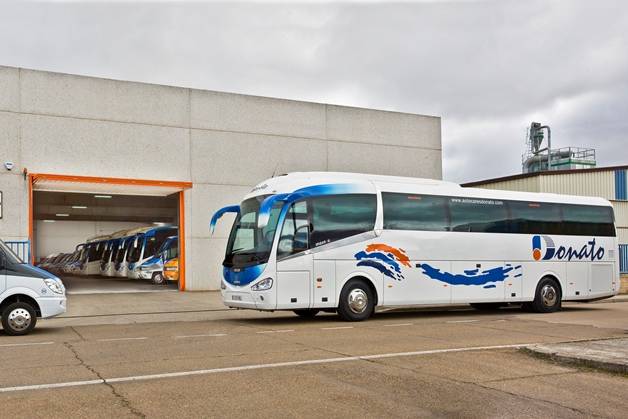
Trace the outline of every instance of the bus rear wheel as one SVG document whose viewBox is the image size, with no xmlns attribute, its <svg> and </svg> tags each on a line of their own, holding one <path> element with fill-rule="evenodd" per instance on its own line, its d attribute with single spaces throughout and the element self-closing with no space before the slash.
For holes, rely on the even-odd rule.
<svg viewBox="0 0 628 419">
<path fill-rule="evenodd" d="M 340 300 L 337 312 L 341 319 L 347 321 L 362 321 L 368 319 L 374 311 L 375 301 L 375 296 L 370 288 L 363 280 L 355 279 L 348 282 L 343 289 L 340 295 Z"/>
<path fill-rule="evenodd" d="M 538 283 L 535 295 L 535 299 L 530 303 L 524 303 L 523 308 L 534 312 L 545 313 L 554 312 L 560 310 L 562 296 L 560 287 L 555 279 L 549 277 L 545 277 Z"/>
<path fill-rule="evenodd" d="M 294 313 L 298 316 L 302 318 L 314 318 L 319 312 L 319 310 L 313 309 L 299 309 L 297 310 L 293 310 Z"/>
</svg>

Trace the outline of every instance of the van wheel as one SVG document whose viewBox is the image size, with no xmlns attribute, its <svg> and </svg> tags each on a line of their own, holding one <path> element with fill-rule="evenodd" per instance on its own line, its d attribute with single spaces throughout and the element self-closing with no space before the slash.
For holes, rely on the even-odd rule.
<svg viewBox="0 0 628 419">
<path fill-rule="evenodd" d="M 16 302 L 9 305 L 3 310 L 1 320 L 2 326 L 6 334 L 14 336 L 21 335 L 25 335 L 31 332 L 36 325 L 37 319 L 35 309 L 30 304 L 23 302 Z"/>
<path fill-rule="evenodd" d="M 164 285 L 166 281 L 164 276 L 162 272 L 156 272 L 158 273 L 154 273 L 152 277 L 152 283 L 156 285 Z"/>
<path fill-rule="evenodd" d="M 542 313 L 554 312 L 560 310 L 561 306 L 561 299 L 562 297 L 560 287 L 557 282 L 557 281 L 549 277 L 545 277 L 538 283 L 534 301 L 530 303 L 524 304 L 524 309 L 527 309 L 531 311 Z"/>
<path fill-rule="evenodd" d="M 368 319 L 374 311 L 375 299 L 370 287 L 362 280 L 355 279 L 348 282 L 343 289 L 340 295 L 340 300 L 337 312 L 341 319 L 347 321 L 362 321 Z"/>
<path fill-rule="evenodd" d="M 500 309 L 503 305 L 502 303 L 471 303 L 470 306 L 475 309 L 481 311 L 492 311 Z"/>
<path fill-rule="evenodd" d="M 298 310 L 293 310 L 294 313 L 298 316 L 302 318 L 314 318 L 319 312 L 319 310 L 315 309 L 300 309 Z"/>
</svg>

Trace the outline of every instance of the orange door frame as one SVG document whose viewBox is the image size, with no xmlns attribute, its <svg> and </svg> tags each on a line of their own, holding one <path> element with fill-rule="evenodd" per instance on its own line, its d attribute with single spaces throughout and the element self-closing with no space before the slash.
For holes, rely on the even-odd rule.
<svg viewBox="0 0 628 419">
<path fill-rule="evenodd" d="M 185 264 L 186 259 L 185 250 L 185 213 L 184 190 L 192 188 L 192 182 L 165 181 L 140 179 L 100 177 L 82 176 L 51 174 L 44 174 L 28 173 L 29 217 L 28 232 L 31 249 L 31 263 L 35 262 L 34 231 L 33 185 L 39 180 L 49 180 L 67 182 L 121 185 L 169 187 L 182 189 L 178 192 L 179 202 L 179 288 L 182 292 L 186 289 Z"/>
</svg>

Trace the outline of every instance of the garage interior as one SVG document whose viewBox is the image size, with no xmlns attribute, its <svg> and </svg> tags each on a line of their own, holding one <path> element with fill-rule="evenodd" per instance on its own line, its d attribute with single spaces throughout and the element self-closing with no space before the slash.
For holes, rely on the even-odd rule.
<svg viewBox="0 0 628 419">
<path fill-rule="evenodd" d="M 34 259 L 35 264 L 52 254 L 73 253 L 77 246 L 96 236 L 109 236 L 117 232 L 143 227 L 174 226 L 178 227 L 180 219 L 180 188 L 137 184 L 123 185 L 116 185 L 106 182 L 96 183 L 54 180 L 37 178 L 33 180 L 32 201 L 32 231 Z M 62 279 L 69 294 L 144 292 L 152 292 L 178 290 L 177 282 L 168 281 L 163 285 L 155 285 L 150 280 L 100 275 L 84 275 L 73 273 L 66 273 L 56 269 L 54 273 Z"/>
</svg>

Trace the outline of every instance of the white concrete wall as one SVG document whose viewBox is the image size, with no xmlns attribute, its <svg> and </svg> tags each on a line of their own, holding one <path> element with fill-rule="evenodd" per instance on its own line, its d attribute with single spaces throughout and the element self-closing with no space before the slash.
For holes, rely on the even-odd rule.
<svg viewBox="0 0 628 419">
<path fill-rule="evenodd" d="M 35 245 L 38 258 L 44 257 L 53 253 L 68 253 L 74 251 L 76 245 L 83 243 L 89 238 L 94 236 L 111 234 L 121 230 L 139 227 L 146 225 L 142 223 L 128 222 L 107 222 L 77 221 L 55 221 L 54 223 L 44 222 L 39 220 L 34 224 Z"/>
<path fill-rule="evenodd" d="M 435 117 L 339 106 L 101 79 L 4 67 L 0 67 L 0 144 L 5 159 L 17 163 L 14 172 L 9 174 L 0 168 L 0 186 L 5 194 L 5 219 L 0 220 L 1 238 L 25 238 L 28 233 L 26 181 L 18 174 L 26 167 L 30 172 L 184 181 L 193 181 L 194 187 L 186 193 L 187 289 L 216 289 L 219 285 L 222 260 L 230 219 L 224 220 L 216 235 L 209 237 L 208 223 L 211 214 L 223 205 L 237 202 L 256 183 L 277 173 L 311 170 L 329 170 L 437 178 L 442 178 L 440 118 Z"/>
</svg>

